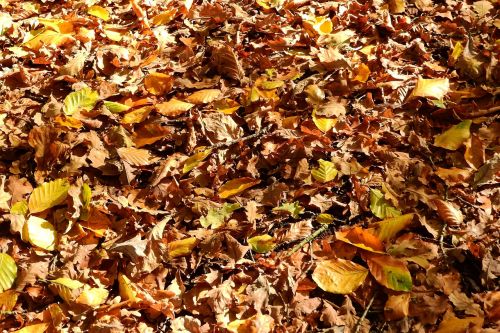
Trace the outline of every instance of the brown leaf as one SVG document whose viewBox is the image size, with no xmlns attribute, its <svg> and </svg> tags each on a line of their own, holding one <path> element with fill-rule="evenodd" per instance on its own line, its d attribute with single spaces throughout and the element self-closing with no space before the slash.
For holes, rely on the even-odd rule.
<svg viewBox="0 0 500 333">
<path fill-rule="evenodd" d="M 450 226 L 457 226 L 463 223 L 464 219 L 462 212 L 458 209 L 450 202 L 439 199 L 436 199 L 432 201 L 436 205 L 438 214 L 444 222 L 445 222 Z"/>
<path fill-rule="evenodd" d="M 218 44 L 212 48 L 212 57 L 211 59 L 213 64 L 221 75 L 224 75 L 232 79 L 239 81 L 244 77 L 244 73 L 240 63 L 236 54 L 231 46 L 227 45 Z"/>
</svg>

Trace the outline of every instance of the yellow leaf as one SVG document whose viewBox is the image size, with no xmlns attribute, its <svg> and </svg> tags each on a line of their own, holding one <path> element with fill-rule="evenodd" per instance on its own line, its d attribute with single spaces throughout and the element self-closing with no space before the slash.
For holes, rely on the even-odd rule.
<svg viewBox="0 0 500 333">
<path fill-rule="evenodd" d="M 92 288 L 85 284 L 83 292 L 75 299 L 75 303 L 87 305 L 92 307 L 96 307 L 105 302 L 109 294 L 107 290 L 103 288 Z"/>
<path fill-rule="evenodd" d="M 176 13 L 177 13 L 177 9 L 173 8 L 175 9 L 168 10 L 161 13 L 151 18 L 151 23 L 153 27 L 154 27 L 167 24 L 174 18 Z"/>
<path fill-rule="evenodd" d="M 130 147 L 128 148 L 117 148 L 117 152 L 121 159 L 133 166 L 143 166 L 148 165 L 154 162 L 156 158 L 152 158 L 149 150 Z"/>
<path fill-rule="evenodd" d="M 57 179 L 50 182 L 46 182 L 34 189 L 29 198 L 28 206 L 30 213 L 35 213 L 40 212 L 60 204 L 65 201 L 70 186 L 69 182 L 65 179 Z"/>
<path fill-rule="evenodd" d="M 260 253 L 265 253 L 271 251 L 276 245 L 274 237 L 271 236 L 267 234 L 263 234 L 265 235 L 260 235 L 252 237 L 248 239 L 248 243 L 251 247 L 253 251 Z"/>
<path fill-rule="evenodd" d="M 49 324 L 47 323 L 40 323 L 38 324 L 37 324 L 26 326 L 19 330 L 14 331 L 11 333 L 45 333 L 47 330 L 49 326 Z"/>
<path fill-rule="evenodd" d="M 376 235 L 382 241 L 386 241 L 392 239 L 396 234 L 410 225 L 413 219 L 414 214 L 407 214 L 403 215 L 383 220 L 377 223 L 374 231 Z"/>
<path fill-rule="evenodd" d="M 412 93 L 412 96 L 417 97 L 424 97 L 433 98 L 439 100 L 443 99 L 443 98 L 449 91 L 449 82 L 448 78 L 426 79 L 418 78 L 416 85 Z"/>
<path fill-rule="evenodd" d="M 11 311 L 15 306 L 17 302 L 18 297 L 19 293 L 14 290 L 8 290 L 4 292 L 0 292 L 0 308 L 4 311 Z M 0 276 L 0 290 L 2 290 L 2 279 Z M 0 270 L 1 272 L 1 268 L 2 264 L 0 264 Z M 17 272 L 17 268 L 16 266 L 16 270 Z"/>
<path fill-rule="evenodd" d="M 121 297 L 125 300 L 128 300 L 134 303 L 139 301 L 140 300 L 137 296 L 138 292 L 137 293 L 137 288 L 130 280 L 127 276 L 121 273 L 119 273 L 118 277 L 119 289 L 119 293 Z"/>
<path fill-rule="evenodd" d="M 226 114 L 232 114 L 239 109 L 241 105 L 232 99 L 226 98 L 227 99 L 218 100 L 214 102 L 214 106 L 217 111 Z"/>
<path fill-rule="evenodd" d="M 463 144 L 468 140 L 471 135 L 470 131 L 470 127 L 472 122 L 471 120 L 464 120 L 458 124 L 453 126 L 442 134 L 436 136 L 434 141 L 434 145 L 438 147 L 444 148 L 450 150 L 457 150 Z"/>
<path fill-rule="evenodd" d="M 307 98 L 308 102 L 312 104 L 317 104 L 322 102 L 325 98 L 325 94 L 323 90 L 318 86 L 314 84 L 313 85 L 309 85 L 304 91 L 305 91 L 308 97 Z"/>
<path fill-rule="evenodd" d="M 107 21 L 110 19 L 110 15 L 107 9 L 102 7 L 98 5 L 94 5 L 90 7 L 89 7 L 87 11 L 87 13 L 91 15 L 99 18 L 105 21 Z"/>
<path fill-rule="evenodd" d="M 124 115 L 121 121 L 122 124 L 133 124 L 140 123 L 147 119 L 147 118 L 153 109 L 154 108 L 150 106 L 146 106 L 132 111 Z"/>
<path fill-rule="evenodd" d="M 163 73 L 153 72 L 145 77 L 144 82 L 145 89 L 150 93 L 154 95 L 162 95 L 168 93 L 172 89 L 173 85 L 173 78 L 169 75 Z"/>
<path fill-rule="evenodd" d="M 68 278 L 62 277 L 64 278 L 59 278 L 55 280 L 50 280 L 51 286 L 55 289 L 58 294 L 65 302 L 70 303 L 72 302 L 80 295 L 85 284 L 79 281 Z"/>
<path fill-rule="evenodd" d="M 130 106 L 120 103 L 109 101 L 104 101 L 104 105 L 110 112 L 115 113 L 119 113 L 130 110 Z"/>
<path fill-rule="evenodd" d="M 99 93 L 87 87 L 86 87 L 74 92 L 69 94 L 65 97 L 64 102 L 63 110 L 66 115 L 71 115 L 76 112 L 80 110 L 91 111 L 99 100 Z"/>
<path fill-rule="evenodd" d="M 316 218 L 316 221 L 319 223 L 324 224 L 328 224 L 332 223 L 335 219 L 333 215 L 325 213 L 321 213 L 323 214 L 319 214 Z"/>
<path fill-rule="evenodd" d="M 323 160 L 324 159 L 321 159 L 317 162 L 319 163 L 319 167 L 311 171 L 311 174 L 315 180 L 324 183 L 328 182 L 334 179 L 336 176 L 338 172 L 335 167 L 335 166 L 332 162 Z"/>
<path fill-rule="evenodd" d="M 211 154 L 212 150 L 210 149 L 206 149 L 194 154 L 185 160 L 183 167 L 183 174 L 187 173 L 196 167 L 207 157 Z"/>
<path fill-rule="evenodd" d="M 323 16 L 319 16 L 321 17 L 316 17 L 311 19 L 308 23 L 311 24 L 314 31 L 320 35 L 325 35 L 331 33 L 333 29 L 333 24 L 331 20 L 327 17 Z"/>
<path fill-rule="evenodd" d="M 351 261 L 340 259 L 335 259 L 331 260 L 325 260 L 318 263 L 312 275 L 312 278 L 321 289 L 331 293 L 342 294 L 349 294 L 358 288 L 365 280 L 368 274 L 368 270 L 364 267 Z"/>
<path fill-rule="evenodd" d="M 33 37 L 23 44 L 25 46 L 33 50 L 37 51 L 45 45 L 57 47 L 60 47 L 75 40 L 70 34 L 63 34 L 52 30 L 46 29 L 41 32 Z"/>
<path fill-rule="evenodd" d="M 124 34 L 121 30 L 115 29 L 111 27 L 106 27 L 106 25 L 103 29 L 103 31 L 108 39 L 112 40 L 113 41 L 118 42 L 122 40 Z"/>
<path fill-rule="evenodd" d="M 353 80 L 356 81 L 363 82 L 363 83 L 367 81 L 371 72 L 368 66 L 364 64 L 360 64 L 357 69 L 357 73 Z"/>
<path fill-rule="evenodd" d="M 196 245 L 198 240 L 194 237 L 190 237 L 192 238 L 187 238 L 180 240 L 170 242 L 167 246 L 169 255 L 170 258 L 174 258 L 191 254 L 193 249 Z"/>
<path fill-rule="evenodd" d="M 0 294 L 7 290 L 11 288 L 17 276 L 17 266 L 15 260 L 9 255 L 5 253 L 0 253 Z"/>
<path fill-rule="evenodd" d="M 186 112 L 194 106 L 194 104 L 185 102 L 174 98 L 173 97 L 170 101 L 162 103 L 156 105 L 156 110 L 157 108 L 158 112 L 164 115 L 173 117 L 178 116 Z"/>
<path fill-rule="evenodd" d="M 389 8 L 391 13 L 394 14 L 400 14 L 405 12 L 406 6 L 406 0 L 390 0 L 389 3 Z"/>
<path fill-rule="evenodd" d="M 456 62 L 462 54 L 464 50 L 464 48 L 460 42 L 456 42 L 456 43 L 453 50 L 452 55 L 451 53 L 450 57 L 453 62 Z"/>
<path fill-rule="evenodd" d="M 218 193 L 219 197 L 224 199 L 240 193 L 247 189 L 260 183 L 261 180 L 248 177 L 243 177 L 235 179 L 229 181 L 220 187 Z"/>
<path fill-rule="evenodd" d="M 54 19 L 38 18 L 39 23 L 43 25 L 48 28 L 50 28 L 55 31 L 62 34 L 69 34 L 73 32 L 74 28 L 72 23 L 68 21 L 61 19 Z"/>
<path fill-rule="evenodd" d="M 356 226 L 347 230 L 335 232 L 336 239 L 343 242 L 353 245 L 356 247 L 372 252 L 379 253 L 383 253 L 384 246 L 380 239 L 375 235 L 366 230 Z"/>
<path fill-rule="evenodd" d="M 33 245 L 46 250 L 51 251 L 55 249 L 55 245 L 57 233 L 53 225 L 49 222 L 41 218 L 34 216 L 30 216 L 26 222 L 23 227 L 23 234 L 22 236 L 23 240 L 27 241 Z"/>
<path fill-rule="evenodd" d="M 206 89 L 195 92 L 186 98 L 186 102 L 187 101 L 194 104 L 204 104 L 209 103 L 217 99 L 221 93 L 222 92 L 218 89 Z"/>
<path fill-rule="evenodd" d="M 331 130 L 336 124 L 338 120 L 335 118 L 331 118 L 317 117 L 314 111 L 313 110 L 312 119 L 314 123 L 317 127 L 319 129 L 324 133 L 325 133 Z"/>
<path fill-rule="evenodd" d="M 79 120 L 75 118 L 70 116 L 59 115 L 54 118 L 54 122 L 62 126 L 70 128 L 80 129 L 83 125 L 83 123 Z"/>
</svg>

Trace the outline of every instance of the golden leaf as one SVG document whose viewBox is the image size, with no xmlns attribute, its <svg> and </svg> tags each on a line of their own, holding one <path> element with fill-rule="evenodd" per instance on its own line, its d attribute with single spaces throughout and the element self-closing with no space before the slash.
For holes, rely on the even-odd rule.
<svg viewBox="0 0 500 333">
<path fill-rule="evenodd" d="M 175 7 L 174 9 L 168 10 L 161 13 L 153 17 L 152 16 L 151 23 L 153 27 L 154 27 L 167 24 L 174 18 L 176 13 L 177 13 L 177 9 Z"/>
<path fill-rule="evenodd" d="M 449 82 L 448 78 L 424 79 L 420 77 L 417 81 L 416 85 L 412 93 L 412 96 L 417 97 L 424 97 L 433 98 L 439 100 L 443 99 L 443 98 L 449 91 Z"/>
<path fill-rule="evenodd" d="M 219 197 L 224 199 L 240 193 L 247 189 L 256 185 L 260 183 L 261 180 L 248 177 L 244 177 L 235 179 L 229 181 L 220 187 L 218 193 Z"/>
<path fill-rule="evenodd" d="M 134 303 L 139 301 L 140 299 L 136 296 L 138 295 L 137 288 L 130 280 L 127 276 L 121 273 L 118 274 L 119 293 L 121 297 L 125 300 L 128 300 Z"/>
<path fill-rule="evenodd" d="M 410 292 L 397 295 L 389 295 L 384 308 L 384 313 L 386 320 L 399 320 L 404 318 L 408 316 L 409 312 L 410 296 L 411 296 Z"/>
<path fill-rule="evenodd" d="M 173 84 L 174 79 L 170 75 L 162 73 L 157 72 L 153 72 L 145 77 L 144 82 L 145 89 L 150 93 L 154 95 L 162 95 L 167 93 L 171 91 Z"/>
<path fill-rule="evenodd" d="M 187 173 L 199 165 L 205 158 L 211 154 L 212 150 L 210 149 L 206 149 L 192 155 L 184 161 L 183 170 L 183 174 Z"/>
<path fill-rule="evenodd" d="M 147 119 L 147 118 L 153 109 L 153 107 L 151 106 L 146 106 L 132 111 L 124 115 L 120 122 L 123 124 L 131 124 L 140 123 Z"/>
<path fill-rule="evenodd" d="M 325 260 L 318 263 L 312 275 L 312 278 L 321 289 L 332 293 L 341 294 L 349 294 L 358 288 L 365 280 L 368 274 L 368 270 L 364 267 L 351 261 L 342 259 L 336 259 L 332 260 Z"/>
<path fill-rule="evenodd" d="M 34 189 L 29 198 L 28 206 L 31 213 L 35 213 L 40 212 L 60 204 L 65 201 L 70 185 L 67 179 L 57 179 L 50 182 L 46 182 Z"/>
<path fill-rule="evenodd" d="M 17 276 L 17 266 L 15 260 L 9 255 L 5 253 L 0 253 L 0 294 L 7 290 L 11 288 Z"/>
<path fill-rule="evenodd" d="M 220 96 L 221 92 L 219 89 L 206 89 L 195 92 L 186 98 L 186 102 L 187 101 L 194 104 L 204 104 L 212 102 Z"/>
<path fill-rule="evenodd" d="M 174 98 L 173 98 L 167 102 L 161 103 L 156 105 L 156 110 L 157 108 L 158 112 L 164 115 L 173 117 L 178 116 L 186 112 L 194 106 L 194 104 L 185 102 Z"/>
<path fill-rule="evenodd" d="M 197 243 L 197 239 L 194 237 L 190 237 L 192 238 L 187 238 L 180 240 L 173 241 L 167 244 L 168 251 L 169 255 L 170 258 L 174 258 L 191 254 L 193 250 Z"/>
<path fill-rule="evenodd" d="M 411 275 L 405 263 L 388 255 L 383 254 L 371 253 L 366 252 L 364 256 L 368 265 L 370 272 L 379 283 L 388 288 L 397 291 L 410 291 L 412 288 L 412 280 Z"/>
<path fill-rule="evenodd" d="M 45 333 L 49 327 L 49 323 L 40 323 L 38 324 L 37 324 L 26 326 L 19 330 L 14 331 L 11 333 Z"/>
<path fill-rule="evenodd" d="M 265 235 L 260 235 L 252 237 L 248 239 L 248 243 L 251 247 L 253 251 L 260 253 L 265 253 L 271 251 L 276 245 L 274 237 L 271 236 L 267 234 L 263 234 Z"/>
<path fill-rule="evenodd" d="M 6 290 L 8 291 L 0 292 L 0 308 L 4 311 L 12 311 L 12 310 L 15 306 L 17 302 L 19 294 L 17 291 L 13 290 Z M 0 277 L 0 290 L 2 290 L 2 284 L 3 286 L 2 280 L 6 278 L 4 277 Z M 2 263 L 0 263 L 0 272 L 2 269 Z M 1 256 L 3 254 L 0 254 L 0 258 Z M 16 270 L 17 272 L 17 268 L 16 266 Z"/>
<path fill-rule="evenodd" d="M 317 168 L 312 170 L 311 173 L 314 179 L 320 182 L 325 183 L 330 181 L 334 179 L 336 176 L 338 172 L 335 167 L 334 163 L 320 159 L 319 161 L 318 159 L 319 167 Z"/>
<path fill-rule="evenodd" d="M 473 121 L 469 120 L 464 120 L 458 124 L 453 126 L 442 134 L 436 136 L 434 141 L 434 145 L 438 147 L 444 148 L 450 150 L 457 150 L 462 144 L 466 143 L 470 136 L 470 127 Z"/>
<path fill-rule="evenodd" d="M 101 19 L 105 21 L 107 21 L 110 19 L 110 15 L 107 9 L 101 6 L 97 5 L 92 5 L 94 6 L 89 7 L 87 11 L 87 13 L 91 15 Z"/>
</svg>

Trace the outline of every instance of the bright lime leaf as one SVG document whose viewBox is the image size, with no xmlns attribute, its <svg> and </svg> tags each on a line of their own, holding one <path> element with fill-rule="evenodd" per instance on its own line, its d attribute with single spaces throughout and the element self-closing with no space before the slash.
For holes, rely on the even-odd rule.
<svg viewBox="0 0 500 333">
<path fill-rule="evenodd" d="M 34 189 L 29 198 L 29 202 L 28 204 L 30 213 L 35 213 L 43 211 L 47 209 L 55 206 L 62 203 L 66 199 L 70 185 L 67 179 L 57 179 L 50 182 L 46 182 Z"/>
<path fill-rule="evenodd" d="M 376 189 L 370 189 L 370 209 L 374 215 L 382 219 L 388 218 L 389 217 L 393 217 L 400 216 L 402 213 L 391 205 L 384 197 L 384 194 L 380 190 Z"/>
<path fill-rule="evenodd" d="M 89 111 L 93 109 L 99 99 L 99 95 L 97 91 L 93 91 L 91 88 L 86 87 L 78 91 L 74 92 L 67 95 L 64 100 L 64 105 L 63 110 L 66 115 L 71 115 L 80 110 L 84 110 Z"/>
<path fill-rule="evenodd" d="M 210 209 L 206 216 L 200 218 L 200 222 L 202 226 L 206 228 L 210 227 L 214 229 L 221 227 L 225 222 L 232 214 L 233 212 L 242 207 L 237 203 L 233 204 L 225 203 L 222 207 L 217 209 Z"/>
<path fill-rule="evenodd" d="M 321 159 L 317 162 L 319 163 L 319 167 L 311 171 L 311 174 L 315 180 L 319 181 L 324 183 L 333 180 L 336 176 L 338 172 L 332 162 L 323 160 L 324 159 Z"/>
<path fill-rule="evenodd" d="M 349 294 L 358 288 L 365 280 L 368 274 L 368 270 L 364 267 L 351 261 L 342 259 L 338 259 L 334 260 L 325 260 L 318 263 L 312 275 L 312 278 L 321 289 L 332 293 L 341 294 Z"/>
<path fill-rule="evenodd" d="M 468 140 L 471 134 L 470 132 L 471 120 L 464 120 L 458 124 L 453 126 L 442 134 L 436 136 L 434 141 L 434 145 L 438 147 L 444 148 L 450 150 L 457 150 L 464 143 Z"/>
<path fill-rule="evenodd" d="M 119 113 L 130 110 L 130 106 L 121 103 L 109 101 L 105 101 L 103 103 L 104 105 L 110 112 L 115 113 Z"/>
<path fill-rule="evenodd" d="M 9 255 L 5 253 L 0 253 L 0 293 L 11 288 L 17 276 L 17 266 L 15 260 Z"/>
<path fill-rule="evenodd" d="M 271 251 L 276 245 L 275 241 L 273 237 L 267 234 L 256 236 L 255 236 L 248 239 L 248 243 L 252 248 L 253 251 L 260 253 L 265 253 Z"/>
<path fill-rule="evenodd" d="M 404 262 L 394 258 L 392 256 L 372 253 L 367 253 L 365 257 L 370 271 L 373 276 L 379 283 L 388 288 L 397 291 L 410 291 L 412 288 L 412 279 L 409 271 Z"/>
<path fill-rule="evenodd" d="M 285 203 L 278 207 L 273 208 L 274 213 L 275 212 L 284 212 L 288 213 L 294 218 L 298 218 L 299 214 L 303 213 L 304 209 L 299 203 L 300 202 L 296 201 L 292 203 Z"/>
</svg>

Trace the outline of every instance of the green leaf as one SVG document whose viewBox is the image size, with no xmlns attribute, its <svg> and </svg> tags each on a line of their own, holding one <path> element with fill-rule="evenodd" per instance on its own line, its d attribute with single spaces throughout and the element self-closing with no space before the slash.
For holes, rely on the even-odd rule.
<svg viewBox="0 0 500 333">
<path fill-rule="evenodd" d="M 57 179 L 50 182 L 43 183 L 38 187 L 34 189 L 29 198 L 29 202 L 28 204 L 30 213 L 35 213 L 43 211 L 47 209 L 55 206 L 62 203 L 66 199 L 70 185 L 67 179 Z"/>
<path fill-rule="evenodd" d="M 74 92 L 67 95 L 64 100 L 64 105 L 63 110 L 66 115 L 71 115 L 80 110 L 85 110 L 89 111 L 93 109 L 99 99 L 99 93 L 87 87 L 86 87 L 78 91 Z"/>
<path fill-rule="evenodd" d="M 120 113 L 126 111 L 130 110 L 130 106 L 121 103 L 109 101 L 104 101 L 104 105 L 110 112 L 115 113 Z"/>
<path fill-rule="evenodd" d="M 450 150 L 457 150 L 464 143 L 468 140 L 471 134 L 470 132 L 471 120 L 464 120 L 458 124 L 453 126 L 449 129 L 443 133 L 435 137 L 434 144 L 435 146 L 443 148 Z"/>
<path fill-rule="evenodd" d="M 17 276 L 17 266 L 15 260 L 9 255 L 5 253 L 0 253 L 0 293 L 11 288 Z"/>
<path fill-rule="evenodd" d="M 206 216 L 200 218 L 200 222 L 202 226 L 206 228 L 210 227 L 214 229 L 221 227 L 225 222 L 232 214 L 233 212 L 242 207 L 237 203 L 233 204 L 225 203 L 222 207 L 217 209 L 210 209 Z"/>
<path fill-rule="evenodd" d="M 318 263 L 312 275 L 312 278 L 321 289 L 331 293 L 342 294 L 349 294 L 358 288 L 365 280 L 368 274 L 368 270 L 364 267 L 351 261 L 342 259 L 336 259 L 332 260 L 325 260 Z"/>
<path fill-rule="evenodd" d="M 276 245 L 275 241 L 273 237 L 267 234 L 256 236 L 255 236 L 248 239 L 248 243 L 251 247 L 253 251 L 260 253 L 265 253 L 271 251 Z"/>
<path fill-rule="evenodd" d="M 388 218 L 389 217 L 393 217 L 400 216 L 402 213 L 391 205 L 386 199 L 385 201 L 384 194 L 379 190 L 375 189 L 371 189 L 370 194 L 370 209 L 374 215 L 382 219 Z"/>
<path fill-rule="evenodd" d="M 319 167 L 311 171 L 311 174 L 315 180 L 325 183 L 330 181 L 334 179 L 336 176 L 338 172 L 335 167 L 334 163 L 321 159 L 317 162 L 319 163 Z"/>
<path fill-rule="evenodd" d="M 410 272 L 403 261 L 396 259 L 391 256 L 387 255 L 371 253 L 366 252 L 365 257 L 370 271 L 373 276 L 379 283 L 388 288 L 397 291 L 411 291 L 412 287 L 412 280 Z"/>
<path fill-rule="evenodd" d="M 19 201 L 12 205 L 10 212 L 11 214 L 20 215 L 26 215 L 28 212 L 28 204 L 25 199 L 21 201 Z"/>
<path fill-rule="evenodd" d="M 294 218 L 298 218 L 299 214 L 303 213 L 304 209 L 299 203 L 300 202 L 296 201 L 292 203 L 285 203 L 278 207 L 273 208 L 272 211 L 275 212 L 284 212 L 288 213 Z"/>
</svg>

